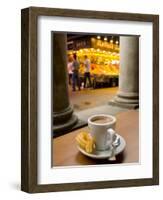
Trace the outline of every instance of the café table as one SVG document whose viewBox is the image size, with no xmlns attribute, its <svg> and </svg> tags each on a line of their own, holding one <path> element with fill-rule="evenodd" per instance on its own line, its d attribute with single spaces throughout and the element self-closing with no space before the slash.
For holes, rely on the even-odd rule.
<svg viewBox="0 0 163 200">
<path fill-rule="evenodd" d="M 83 127 L 73 131 L 61 136 L 54 138 L 53 137 L 52 146 L 52 165 L 55 166 L 66 166 L 89 165 L 108 164 L 129 163 L 135 163 L 139 162 L 139 111 L 137 110 L 130 110 L 132 111 L 128 111 L 122 112 L 116 115 L 117 122 L 116 125 L 116 132 L 124 138 L 126 142 L 126 146 L 123 152 L 116 156 L 116 160 L 114 161 L 110 161 L 107 159 L 102 160 L 98 159 L 93 159 L 88 157 L 84 155 L 79 151 L 77 147 L 75 138 L 78 133 L 84 131 L 89 131 L 88 126 Z"/>
</svg>

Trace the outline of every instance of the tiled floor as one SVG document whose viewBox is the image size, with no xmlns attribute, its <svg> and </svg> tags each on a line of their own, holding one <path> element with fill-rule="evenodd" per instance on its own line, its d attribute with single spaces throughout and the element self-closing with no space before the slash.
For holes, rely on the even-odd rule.
<svg viewBox="0 0 163 200">
<path fill-rule="evenodd" d="M 71 104 L 73 105 L 74 109 L 74 113 L 77 115 L 80 120 L 88 122 L 87 121 L 88 117 L 95 114 L 101 114 L 101 113 L 105 114 L 109 114 L 114 115 L 120 112 L 126 111 L 127 109 L 117 107 L 108 105 L 109 100 L 114 99 L 112 98 L 116 95 L 118 88 L 118 87 L 107 88 L 97 89 L 89 89 L 89 88 L 79 91 L 72 92 L 72 90 L 70 86 L 69 88 L 69 92 Z"/>
<path fill-rule="evenodd" d="M 70 100 L 71 104 L 74 106 L 74 111 L 76 112 L 84 110 L 107 104 L 109 100 L 113 98 L 116 94 L 118 89 L 117 87 L 108 88 L 96 89 L 91 89 L 87 88 L 83 90 L 79 91 L 72 92 L 71 86 L 70 88 L 69 86 L 69 92 Z"/>
</svg>

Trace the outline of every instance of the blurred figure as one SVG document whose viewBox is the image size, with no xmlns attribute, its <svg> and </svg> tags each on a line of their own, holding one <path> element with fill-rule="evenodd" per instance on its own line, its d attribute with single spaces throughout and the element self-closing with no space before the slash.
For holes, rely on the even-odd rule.
<svg viewBox="0 0 163 200">
<path fill-rule="evenodd" d="M 72 87 L 73 91 L 76 91 L 76 86 L 78 86 L 78 90 L 80 90 L 80 84 L 79 69 L 80 65 L 78 60 L 77 59 L 77 55 L 75 54 L 73 54 L 72 70 L 73 73 L 72 74 Z"/>
<path fill-rule="evenodd" d="M 69 85 L 73 84 L 72 83 L 72 77 L 73 71 L 72 69 L 73 67 L 72 68 L 73 60 L 71 56 L 69 56 L 68 59 L 67 69 L 68 71 L 68 77 Z"/>
<path fill-rule="evenodd" d="M 91 82 L 90 71 L 91 63 L 86 54 L 84 57 L 85 58 L 84 63 L 85 70 L 84 77 L 84 89 L 86 86 L 87 80 L 88 78 L 89 86 L 90 88 L 92 86 Z"/>
</svg>

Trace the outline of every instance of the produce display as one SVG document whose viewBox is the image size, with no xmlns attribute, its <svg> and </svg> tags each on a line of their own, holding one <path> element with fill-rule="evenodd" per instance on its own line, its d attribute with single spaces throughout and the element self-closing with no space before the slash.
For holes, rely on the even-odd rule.
<svg viewBox="0 0 163 200">
<path fill-rule="evenodd" d="M 92 76 L 95 75 L 116 75 L 116 76 L 119 75 L 119 53 L 115 52 L 110 52 L 103 50 L 91 48 L 84 48 L 86 49 L 81 49 L 77 51 L 68 51 L 68 55 L 71 56 L 75 53 L 77 54 L 78 59 L 80 63 L 80 68 L 79 70 L 80 74 L 84 74 L 84 63 L 83 65 L 84 60 L 84 56 L 87 55 L 91 62 L 91 67 L 90 72 Z"/>
</svg>

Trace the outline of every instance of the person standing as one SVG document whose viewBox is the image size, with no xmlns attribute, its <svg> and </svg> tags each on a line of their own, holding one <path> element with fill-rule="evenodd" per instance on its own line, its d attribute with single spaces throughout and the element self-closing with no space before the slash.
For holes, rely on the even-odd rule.
<svg viewBox="0 0 163 200">
<path fill-rule="evenodd" d="M 78 90 L 80 90 L 80 84 L 79 69 L 80 65 L 78 60 L 77 59 L 77 55 L 75 54 L 73 54 L 73 60 L 74 58 L 72 65 L 72 73 L 73 71 L 72 76 L 72 90 L 75 91 L 76 91 L 76 86 L 78 86 Z"/>
<path fill-rule="evenodd" d="M 67 63 L 68 77 L 69 85 L 73 84 L 72 83 L 72 75 L 73 73 L 72 68 L 72 64 L 73 62 L 72 57 L 68 57 L 68 65 Z"/>
<path fill-rule="evenodd" d="M 84 89 L 86 86 L 87 80 L 88 78 L 89 86 L 90 88 L 92 86 L 91 82 L 90 71 L 91 63 L 86 54 L 84 57 L 85 58 L 84 63 L 85 70 L 84 77 Z"/>
</svg>

